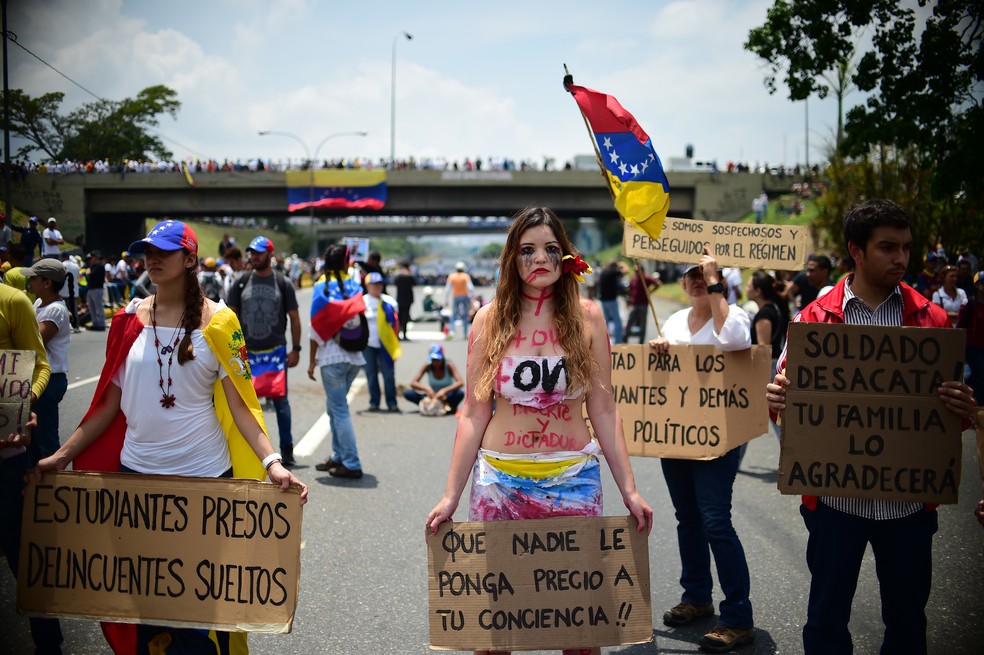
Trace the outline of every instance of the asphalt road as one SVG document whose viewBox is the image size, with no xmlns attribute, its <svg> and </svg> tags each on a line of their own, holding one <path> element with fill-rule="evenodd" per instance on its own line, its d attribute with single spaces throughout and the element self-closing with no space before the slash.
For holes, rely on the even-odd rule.
<svg viewBox="0 0 984 655">
<path fill-rule="evenodd" d="M 401 398 L 402 415 L 357 414 L 354 420 L 366 476 L 357 481 L 337 480 L 315 470 L 313 465 L 327 456 L 330 439 L 318 444 L 318 429 L 307 435 L 325 410 L 321 383 L 306 379 L 306 350 L 299 369 L 292 369 L 289 383 L 296 448 L 302 455 L 295 473 L 310 486 L 310 501 L 304 512 L 301 590 L 296 618 L 290 635 L 254 635 L 249 639 L 254 653 L 428 653 L 426 554 L 423 533 L 424 518 L 443 492 L 456 424 L 453 417 L 425 418 Z M 799 652 L 810 576 L 804 560 L 806 532 L 798 512 L 799 498 L 780 495 L 776 489 L 777 441 L 767 436 L 751 441 L 735 485 L 734 522 L 745 547 L 751 573 L 756 630 L 755 644 L 739 651 L 751 655 Z M 984 533 L 971 513 L 981 493 L 972 431 L 965 432 L 960 505 L 942 506 L 934 551 L 934 587 L 928 608 L 930 653 L 980 654 L 984 612 Z M 668 629 L 659 621 L 663 611 L 678 602 L 680 568 L 672 509 L 657 459 L 633 458 L 632 463 L 641 493 L 654 506 L 656 526 L 650 540 L 650 557 L 654 634 L 650 644 L 607 648 L 603 652 L 638 655 L 697 652 L 696 642 L 713 624 L 713 618 L 684 628 Z M 62 404 L 63 435 L 80 420 L 90 400 L 103 359 L 105 332 L 73 335 L 69 392 Z M 857 653 L 877 653 L 882 634 L 878 588 L 870 551 L 861 572 L 851 625 Z M 15 613 L 13 580 L 5 566 L 0 574 L 0 630 L 5 635 L 0 652 L 18 655 L 32 652 L 26 619 Z M 436 323 L 415 324 L 397 367 L 397 383 L 407 383 L 438 336 Z M 109 653 L 95 622 L 63 619 L 66 653 Z M 607 468 L 602 467 L 608 514 L 625 514 Z M 465 341 L 458 339 L 444 342 L 449 357 L 464 367 Z M 364 409 L 369 403 L 360 375 L 351 405 L 354 411 Z M 302 291 L 299 298 L 305 320 L 311 291 Z M 656 312 L 664 319 L 676 307 L 661 302 Z M 267 424 L 276 432 L 274 413 L 266 411 Z"/>
</svg>

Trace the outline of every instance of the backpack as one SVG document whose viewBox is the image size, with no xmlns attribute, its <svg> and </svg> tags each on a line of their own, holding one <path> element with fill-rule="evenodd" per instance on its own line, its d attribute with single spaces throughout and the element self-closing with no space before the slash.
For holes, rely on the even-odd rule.
<svg viewBox="0 0 984 655">
<path fill-rule="evenodd" d="M 218 274 L 210 271 L 206 271 L 201 275 L 200 280 L 204 295 L 211 300 L 218 302 L 220 299 L 220 294 L 222 287 Z"/>
<path fill-rule="evenodd" d="M 363 311 L 349 319 L 333 337 L 339 347 L 348 352 L 363 352 L 368 345 L 369 333 L 368 320 Z M 344 283 L 340 280 L 336 280 L 343 299 L 347 299 L 345 292 Z M 326 280 L 324 289 L 327 297 L 330 280 Z"/>
<path fill-rule="evenodd" d="M 362 312 L 348 320 L 334 337 L 339 346 L 344 350 L 351 352 L 361 352 L 365 350 L 367 346 L 369 337 L 369 332 L 368 321 L 364 312 Z"/>
</svg>

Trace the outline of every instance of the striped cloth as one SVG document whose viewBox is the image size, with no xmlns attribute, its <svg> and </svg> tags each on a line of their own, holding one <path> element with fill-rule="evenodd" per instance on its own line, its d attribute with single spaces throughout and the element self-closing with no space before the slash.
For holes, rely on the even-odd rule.
<svg viewBox="0 0 984 655">
<path fill-rule="evenodd" d="M 843 309 L 845 323 L 853 325 L 869 325 L 899 327 L 903 325 L 903 300 L 900 289 L 896 287 L 895 291 L 880 305 L 873 310 L 851 290 L 852 276 L 845 285 Z M 887 501 L 875 499 L 821 496 L 820 501 L 830 507 L 849 514 L 867 519 L 886 520 L 906 517 L 922 510 L 924 505 L 920 503 L 901 501 Z"/>
</svg>

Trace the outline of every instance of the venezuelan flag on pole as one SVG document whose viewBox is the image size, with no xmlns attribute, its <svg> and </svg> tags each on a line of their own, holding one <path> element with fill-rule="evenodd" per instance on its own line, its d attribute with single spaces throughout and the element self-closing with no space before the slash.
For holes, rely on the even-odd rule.
<svg viewBox="0 0 984 655">
<path fill-rule="evenodd" d="M 293 212 L 307 209 L 312 206 L 326 208 L 357 208 L 382 209 L 387 199 L 386 170 L 321 169 L 312 171 L 290 171 L 286 173 L 289 212 Z"/>
<path fill-rule="evenodd" d="M 669 208 L 669 185 L 659 158 L 649 137 L 628 111 L 612 96 L 568 83 L 565 79 L 565 88 L 572 93 L 594 136 L 615 200 L 615 207 L 621 216 L 654 239 L 658 238 Z"/>
</svg>

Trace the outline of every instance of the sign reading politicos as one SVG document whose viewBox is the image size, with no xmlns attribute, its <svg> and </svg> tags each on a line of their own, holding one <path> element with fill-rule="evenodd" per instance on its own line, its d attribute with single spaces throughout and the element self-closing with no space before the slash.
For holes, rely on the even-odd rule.
<svg viewBox="0 0 984 655">
<path fill-rule="evenodd" d="M 280 633 L 290 632 L 297 601 L 300 568 L 301 512 L 299 489 L 283 492 L 275 485 L 254 480 L 82 472 L 50 472 L 27 486 L 17 593 L 18 609 L 25 613 L 237 631 Z"/>
<path fill-rule="evenodd" d="M 432 649 L 500 651 L 581 648 L 649 642 L 652 636 L 648 535 L 638 533 L 632 516 L 613 517 L 565 517 L 545 519 L 487 522 L 445 523 L 435 535 L 427 534 L 430 644 Z"/>
<path fill-rule="evenodd" d="M 807 228 L 799 226 L 733 223 L 666 217 L 659 239 L 654 239 L 624 221 L 622 254 L 628 257 L 682 263 L 696 263 L 707 246 L 720 266 L 731 266 L 747 268 L 771 268 L 781 270 L 798 270 L 805 266 L 809 252 Z"/>
<path fill-rule="evenodd" d="M 763 434 L 768 430 L 768 412 L 764 388 L 771 374 L 771 346 L 759 345 L 742 351 L 724 352 L 712 346 L 693 346 L 671 345 L 668 354 L 660 355 L 646 344 L 612 346 L 612 385 L 629 455 L 686 459 L 712 459 L 723 455 L 735 447 Z"/>
<path fill-rule="evenodd" d="M 779 490 L 783 493 L 856 497 L 935 503 L 956 503 L 961 471 L 961 420 L 938 399 L 937 390 L 943 381 L 963 379 L 965 335 L 963 330 L 930 328 L 806 323 L 791 323 L 788 332 L 787 387 L 779 470 Z"/>
</svg>

